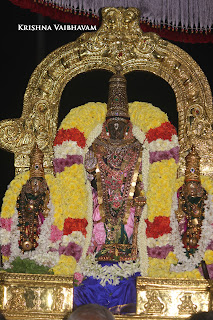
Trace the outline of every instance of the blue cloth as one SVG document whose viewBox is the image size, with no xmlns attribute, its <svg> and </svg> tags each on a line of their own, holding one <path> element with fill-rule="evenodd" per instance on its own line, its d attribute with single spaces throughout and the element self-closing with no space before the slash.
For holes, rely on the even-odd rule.
<svg viewBox="0 0 213 320">
<path fill-rule="evenodd" d="M 80 286 L 74 288 L 74 306 L 78 307 L 78 306 L 87 304 L 91 303 L 95 303 L 109 308 L 120 305 L 123 305 L 131 303 L 136 303 L 136 277 L 140 275 L 140 273 L 136 273 L 136 274 L 126 279 L 122 279 L 119 284 L 115 286 L 107 284 L 103 287 L 100 283 L 100 280 L 97 280 L 92 277 L 89 277 L 84 280 Z M 107 265 L 111 265 L 115 262 L 101 262 L 101 266 Z"/>
</svg>

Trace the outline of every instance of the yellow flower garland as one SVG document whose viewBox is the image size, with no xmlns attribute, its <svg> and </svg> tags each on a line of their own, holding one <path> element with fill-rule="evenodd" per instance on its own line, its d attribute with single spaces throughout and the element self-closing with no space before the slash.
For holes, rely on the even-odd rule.
<svg viewBox="0 0 213 320">
<path fill-rule="evenodd" d="M 69 217 L 72 218 L 81 218 L 79 219 L 87 218 L 87 202 L 88 196 L 85 181 L 86 183 L 85 170 L 83 164 L 75 164 L 70 167 L 65 167 L 64 171 L 57 175 L 56 179 L 57 179 L 61 189 L 62 197 L 62 208 L 64 220 Z"/>
<path fill-rule="evenodd" d="M 61 255 L 59 261 L 57 265 L 52 268 L 53 271 L 55 275 L 57 275 L 70 276 L 74 274 L 76 266 L 76 261 L 74 257 L 72 256 Z"/>
<path fill-rule="evenodd" d="M 62 231 L 63 230 L 64 222 L 63 212 L 62 205 L 62 195 L 63 193 L 61 191 L 60 185 L 54 175 L 50 174 L 46 174 L 45 177 L 48 186 L 50 190 L 51 199 L 54 207 L 54 225 L 58 227 L 58 229 Z"/>
<path fill-rule="evenodd" d="M 213 181 L 210 177 L 202 175 L 201 176 L 201 183 L 203 187 L 207 192 L 208 193 L 212 195 L 213 195 Z"/>
<path fill-rule="evenodd" d="M 139 102 L 134 102 L 129 104 L 129 109 L 130 119 L 132 123 L 138 127 L 146 134 L 151 128 L 153 129 L 158 127 L 163 123 L 169 120 L 167 116 L 162 110 L 157 107 L 154 107 L 152 104 L 143 102 Z"/>
<path fill-rule="evenodd" d="M 178 273 L 170 271 L 170 267 L 172 264 L 176 264 L 178 261 L 174 253 L 170 252 L 166 258 L 166 259 L 149 258 L 149 265 L 148 276 L 152 277 L 156 277 L 177 278 L 182 278 L 195 279 L 199 279 L 203 278 L 200 273 L 198 269 L 194 269 L 193 271 L 189 271 L 179 272 Z"/>
<path fill-rule="evenodd" d="M 86 139 L 87 139 L 90 134 L 95 127 L 99 124 L 104 122 L 106 114 L 107 108 L 106 104 L 98 102 L 96 103 L 91 102 L 84 105 L 75 108 L 71 110 L 62 122 L 59 129 L 64 129 L 76 128 L 83 132 Z"/>
<path fill-rule="evenodd" d="M 14 214 L 14 210 L 16 206 L 17 199 L 21 191 L 23 186 L 27 181 L 29 178 L 29 171 L 27 171 L 16 176 L 11 182 L 8 189 L 7 190 L 3 199 L 3 201 L 1 213 L 1 217 L 4 218 L 12 218 L 12 217 Z"/>
<path fill-rule="evenodd" d="M 64 222 L 67 217 L 88 219 L 87 204 L 87 192 L 85 182 L 85 173 L 83 165 L 74 165 L 66 169 L 55 177 L 50 174 L 45 176 L 49 187 L 52 200 L 55 210 L 54 219 L 54 224 L 62 231 Z M 177 166 L 173 158 L 169 160 L 163 160 L 152 164 L 150 167 L 147 196 L 147 203 L 149 207 L 148 218 L 152 222 L 156 216 L 169 216 L 171 204 L 169 194 L 178 189 L 184 183 L 184 176 L 175 181 Z M 106 104 L 102 103 L 90 103 L 71 110 L 67 117 L 63 121 L 60 128 L 67 129 L 74 127 L 78 128 L 88 138 L 94 129 L 105 121 L 106 109 Z M 134 102 L 129 105 L 129 112 L 132 123 L 146 133 L 152 128 L 156 128 L 168 120 L 167 115 L 158 108 L 154 107 L 148 103 Z M 174 254 L 170 251 L 166 259 L 161 259 L 149 258 L 149 266 L 148 275 L 154 277 L 162 276 L 173 277 L 201 278 L 200 272 L 196 269 L 191 272 L 176 273 L 169 270 L 171 265 L 178 262 Z M 15 177 L 6 193 L 2 208 L 2 218 L 9 218 L 13 216 L 17 198 L 23 186 L 29 178 L 29 171 Z M 61 255 L 58 264 L 53 268 L 54 274 L 69 275 L 73 274 L 76 266 L 76 261 L 73 257 Z M 209 194 L 213 194 L 213 181 L 208 177 L 202 175 L 201 180 L 203 186 Z M 207 250 L 205 254 L 205 259 L 208 264 L 213 263 L 212 250 Z M 155 199 L 159 198 L 163 206 Z M 157 180 L 162 182 L 157 187 Z"/>
<path fill-rule="evenodd" d="M 174 186 L 176 178 L 177 166 L 174 159 L 173 159 L 159 161 L 154 163 L 150 165 L 149 177 L 148 182 L 148 188 L 146 196 L 147 197 L 148 213 L 148 217 L 149 221 L 153 222 L 154 218 L 158 216 L 164 216 L 169 217 L 172 203 L 172 196 L 174 192 Z"/>
</svg>

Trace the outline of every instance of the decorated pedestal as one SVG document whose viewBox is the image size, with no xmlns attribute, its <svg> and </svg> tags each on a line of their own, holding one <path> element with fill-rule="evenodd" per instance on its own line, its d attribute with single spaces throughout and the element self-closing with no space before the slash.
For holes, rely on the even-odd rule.
<svg viewBox="0 0 213 320">
<path fill-rule="evenodd" d="M 64 316 L 72 310 L 73 302 L 73 277 L 66 277 L 50 275 L 24 274 L 2 272 L 0 275 L 0 307 L 1 311 L 5 316 L 7 320 L 14 319 L 18 320 L 29 319 L 34 320 L 41 319 L 39 320 L 48 319 L 64 319 Z"/>
<path fill-rule="evenodd" d="M 147 278 L 137 277 L 137 314 L 140 315 L 141 319 L 182 319 L 187 318 L 194 313 L 212 310 L 213 305 L 213 281 L 201 280 L 177 279 L 155 278 Z"/>
<path fill-rule="evenodd" d="M 7 320 L 16 320 L 27 319 L 36 320 L 55 319 L 62 320 L 72 310 L 73 304 L 73 278 L 48 275 L 19 274 L 2 272 L 0 275 L 0 308 Z M 179 320 L 188 318 L 191 314 L 203 311 L 208 311 L 213 310 L 213 281 L 200 280 L 178 279 L 150 278 L 138 277 L 136 286 L 137 288 L 137 307 L 136 314 L 130 314 L 115 316 L 116 319 L 124 320 L 133 319 L 155 320 L 165 319 L 169 320 L 177 319 Z"/>
</svg>

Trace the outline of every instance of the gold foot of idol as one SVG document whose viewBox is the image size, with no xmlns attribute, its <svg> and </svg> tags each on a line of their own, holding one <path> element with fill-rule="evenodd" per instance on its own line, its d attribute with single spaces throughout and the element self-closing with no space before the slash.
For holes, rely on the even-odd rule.
<svg viewBox="0 0 213 320">
<path fill-rule="evenodd" d="M 72 310 L 73 304 L 73 277 L 66 277 L 50 275 L 20 274 L 1 272 L 0 275 L 0 309 L 6 318 L 8 320 L 35 320 L 56 319 L 58 320 L 63 319 L 66 314 Z"/>
</svg>

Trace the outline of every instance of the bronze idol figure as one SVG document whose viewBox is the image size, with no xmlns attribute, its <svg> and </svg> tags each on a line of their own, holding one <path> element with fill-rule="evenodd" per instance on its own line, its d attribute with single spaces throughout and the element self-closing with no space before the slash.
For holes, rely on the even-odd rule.
<svg viewBox="0 0 213 320">
<path fill-rule="evenodd" d="M 23 252 L 33 250 L 38 246 L 37 242 L 39 234 L 39 228 L 48 214 L 48 210 L 47 206 L 49 199 L 49 192 L 47 184 L 44 177 L 43 160 L 43 154 L 36 144 L 30 155 L 30 177 L 26 184 L 24 185 L 20 194 L 17 201 L 18 216 L 20 235 L 19 247 Z"/>
<path fill-rule="evenodd" d="M 201 235 L 202 222 L 205 217 L 204 215 L 205 207 L 205 203 L 204 203 L 207 198 L 207 194 L 204 188 L 202 187 L 200 177 L 200 158 L 194 146 L 192 146 L 191 150 L 186 157 L 186 167 L 184 184 L 181 189 L 179 193 L 179 210 L 177 213 L 177 217 L 179 221 L 181 217 L 186 219 L 186 226 L 185 231 L 183 234 L 182 240 L 187 251 L 188 255 L 194 254 L 198 245 L 199 240 Z"/>
<path fill-rule="evenodd" d="M 126 89 L 126 79 L 121 73 L 121 69 L 118 65 L 117 72 L 111 77 L 109 87 L 109 94 L 107 108 L 106 122 L 99 137 L 95 140 L 86 157 L 85 162 L 86 169 L 89 173 L 90 180 L 95 179 L 97 187 L 99 208 L 102 223 L 104 222 L 106 237 L 105 243 L 96 256 L 99 260 L 135 260 L 137 255 L 136 243 L 138 224 L 142 208 L 145 203 L 145 199 L 140 192 L 142 189 L 142 182 L 140 181 L 139 174 L 142 158 L 141 154 L 142 150 L 142 145 L 135 138 L 132 133 L 132 127 L 128 112 L 128 105 Z M 125 226 L 130 215 L 131 209 L 133 214 L 134 226 L 133 233 L 128 235 Z"/>
</svg>

